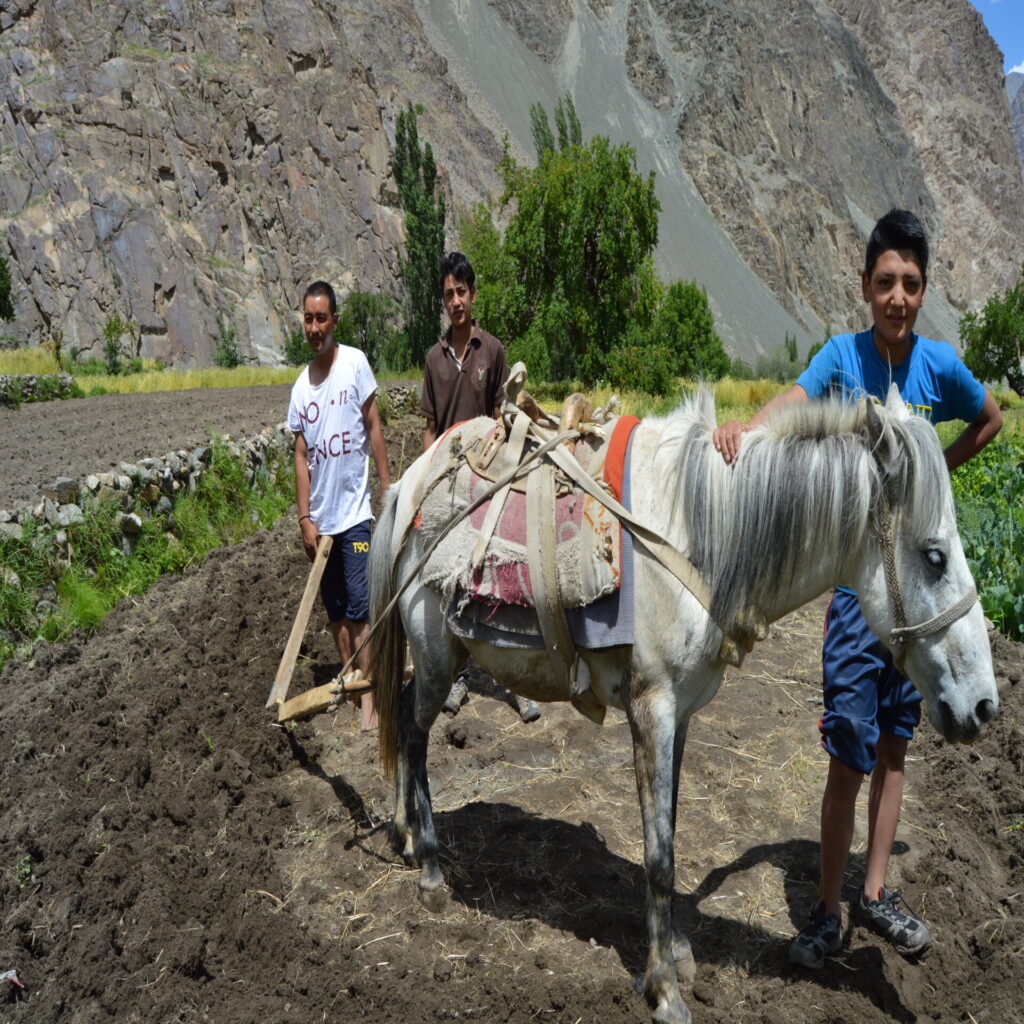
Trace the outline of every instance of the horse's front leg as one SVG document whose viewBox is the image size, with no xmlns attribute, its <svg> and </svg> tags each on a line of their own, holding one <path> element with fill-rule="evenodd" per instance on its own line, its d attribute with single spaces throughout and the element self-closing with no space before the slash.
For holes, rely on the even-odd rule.
<svg viewBox="0 0 1024 1024">
<path fill-rule="evenodd" d="M 644 993 L 654 1009 L 653 1020 L 670 1024 L 689 1024 L 691 1016 L 680 995 L 675 960 L 689 956 L 688 942 L 675 936 L 672 915 L 674 887 L 674 850 L 675 812 L 680 769 L 688 723 L 675 724 L 674 708 L 658 707 L 648 694 L 628 703 L 628 713 L 633 739 L 635 769 L 644 830 L 647 889 L 648 960 L 644 980 Z"/>
<path fill-rule="evenodd" d="M 441 910 L 446 900 L 443 875 L 439 866 L 438 853 L 439 847 L 433 815 L 427 770 L 427 749 L 430 725 L 425 726 L 418 721 L 415 686 L 408 686 L 402 696 L 400 714 L 398 766 L 396 783 L 395 836 L 402 844 L 402 854 L 407 864 L 420 866 L 419 887 L 422 901 L 433 912 Z M 429 717 L 431 724 L 437 713 L 435 707 Z"/>
</svg>

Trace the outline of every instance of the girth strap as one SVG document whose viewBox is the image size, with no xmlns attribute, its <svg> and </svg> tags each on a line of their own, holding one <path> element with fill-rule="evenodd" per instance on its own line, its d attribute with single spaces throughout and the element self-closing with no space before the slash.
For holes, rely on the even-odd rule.
<svg viewBox="0 0 1024 1024">
<path fill-rule="evenodd" d="M 510 469 L 514 470 L 520 462 L 529 426 L 531 421 L 526 413 L 520 412 L 515 419 L 507 442 L 493 463 L 500 477 L 505 477 Z M 472 563 L 474 569 L 481 566 L 486 556 L 487 549 L 502 512 L 513 482 L 509 480 L 496 493 L 492 499 L 480 529 L 474 549 Z"/>
<path fill-rule="evenodd" d="M 566 682 L 567 688 L 575 655 L 575 649 L 559 594 L 555 553 L 557 532 L 555 525 L 555 487 L 554 466 L 544 463 L 528 476 L 526 497 L 527 521 L 531 526 L 527 534 L 528 561 L 535 609 L 548 656 L 555 678 Z"/>
</svg>

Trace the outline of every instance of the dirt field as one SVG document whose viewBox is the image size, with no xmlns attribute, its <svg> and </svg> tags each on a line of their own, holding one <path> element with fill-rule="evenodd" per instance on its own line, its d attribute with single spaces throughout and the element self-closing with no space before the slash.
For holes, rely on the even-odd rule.
<svg viewBox="0 0 1024 1024">
<path fill-rule="evenodd" d="M 525 726 L 500 696 L 480 686 L 457 718 L 440 718 L 432 735 L 431 774 L 450 902 L 433 915 L 416 900 L 416 878 L 387 845 L 389 789 L 377 775 L 374 738 L 360 733 L 351 707 L 286 729 L 274 725 L 263 707 L 308 569 L 291 519 L 118 607 L 95 636 L 37 650 L 33 664 L 9 664 L 1 676 L 0 974 L 14 967 L 28 988 L 17 1002 L 12 985 L 0 986 L 0 1023 L 194 1022 L 217 1024 L 464 1020 L 571 1024 L 649 1021 L 648 1009 L 631 985 L 644 963 L 642 849 L 628 729 L 617 711 L 600 730 L 564 706 L 547 706 L 540 721 Z M 684 993 L 697 1024 L 837 1022 L 1021 1022 L 1024 979 L 1024 648 L 996 637 L 994 650 L 1003 703 L 999 716 L 973 748 L 947 748 L 927 725 L 911 747 L 910 784 L 891 878 L 930 922 L 939 942 L 922 962 L 910 963 L 855 923 L 846 950 L 815 975 L 786 963 L 786 943 L 812 901 L 816 872 L 816 819 L 826 763 L 817 742 L 821 601 L 780 622 L 691 728 L 685 763 L 677 844 L 677 918 L 691 936 L 698 972 L 692 993 Z M 152 400 L 92 399 L 2 417 L 0 508 L 10 503 L 6 467 L 17 460 L 19 487 L 197 441 L 195 399 L 219 430 L 234 432 L 284 417 L 277 395 L 185 395 L 148 418 Z M 316 617 L 290 693 L 328 679 L 339 668 L 321 619 Z M 393 451 L 415 449 L 416 420 L 388 427 Z M 863 863 L 858 852 L 851 866 L 851 893 Z M 20 435 L 32 443 L 14 455 L 8 450 Z M 36 416 L 25 435 L 17 416 Z"/>
</svg>

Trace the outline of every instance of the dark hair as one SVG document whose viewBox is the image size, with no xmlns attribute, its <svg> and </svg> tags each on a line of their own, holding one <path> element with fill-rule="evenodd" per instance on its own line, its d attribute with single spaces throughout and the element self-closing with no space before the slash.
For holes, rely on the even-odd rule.
<svg viewBox="0 0 1024 1024">
<path fill-rule="evenodd" d="M 443 292 L 445 279 L 450 275 L 454 277 L 456 281 L 464 282 L 471 291 L 475 286 L 475 273 L 467 257 L 459 251 L 452 251 L 443 258 L 440 265 L 439 282 L 440 287 Z"/>
<path fill-rule="evenodd" d="M 334 315 L 337 311 L 337 305 L 335 293 L 331 285 L 327 281 L 318 280 L 308 286 L 303 296 L 303 308 L 307 299 L 311 297 L 326 296 L 329 302 L 330 312 Z"/>
<path fill-rule="evenodd" d="M 929 252 L 929 245 L 925 230 L 919 219 L 912 212 L 893 208 L 877 222 L 867 243 L 865 263 L 865 271 L 869 279 L 879 257 L 883 252 L 891 250 L 912 252 L 921 270 L 922 276 L 926 277 Z"/>
</svg>

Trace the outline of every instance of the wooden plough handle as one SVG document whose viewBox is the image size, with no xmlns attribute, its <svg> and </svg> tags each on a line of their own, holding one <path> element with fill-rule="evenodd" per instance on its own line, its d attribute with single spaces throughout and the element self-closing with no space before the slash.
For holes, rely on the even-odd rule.
<svg viewBox="0 0 1024 1024">
<path fill-rule="evenodd" d="M 283 703 L 286 697 L 310 614 L 332 545 L 333 537 L 321 535 L 303 595 L 283 654 L 278 668 L 274 683 L 266 704 L 267 708 Z"/>
</svg>

